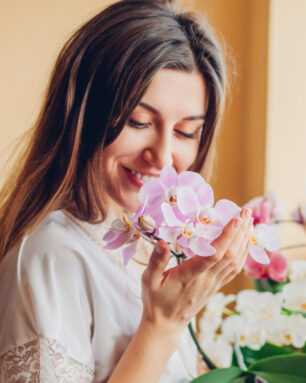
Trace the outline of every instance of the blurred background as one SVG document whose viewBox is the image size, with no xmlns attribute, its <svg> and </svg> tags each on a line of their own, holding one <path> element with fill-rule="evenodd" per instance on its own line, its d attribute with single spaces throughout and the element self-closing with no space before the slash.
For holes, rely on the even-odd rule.
<svg viewBox="0 0 306 383">
<path fill-rule="evenodd" d="M 228 198 L 243 206 L 250 198 L 260 195 L 271 189 L 276 191 L 285 205 L 287 216 L 299 203 L 306 202 L 306 61 L 306 0 L 181 0 L 180 5 L 188 9 L 194 9 L 204 14 L 215 28 L 225 45 L 231 76 L 231 93 L 227 104 L 225 118 L 218 140 L 217 157 L 212 184 L 216 194 L 216 199 Z M 10 165 L 5 162 L 11 157 L 14 146 L 21 134 L 33 125 L 38 114 L 50 72 L 61 47 L 74 30 L 85 21 L 114 1 L 107 0 L 0 0 L 0 44 L 1 48 L 0 93 L 0 157 L 1 165 L 0 184 L 5 177 Z M 305 233 L 292 225 L 284 225 L 281 229 L 282 245 L 305 242 Z M 225 290 L 234 292 L 252 285 L 242 272 Z M 306 258 L 305 249 L 286 251 L 287 259 Z"/>
</svg>

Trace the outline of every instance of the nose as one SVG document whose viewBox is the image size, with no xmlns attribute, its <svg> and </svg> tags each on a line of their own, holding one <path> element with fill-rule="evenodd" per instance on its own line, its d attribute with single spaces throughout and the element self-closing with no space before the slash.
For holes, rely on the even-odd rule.
<svg viewBox="0 0 306 383">
<path fill-rule="evenodd" d="M 165 131 L 155 135 L 148 146 L 144 151 L 144 158 L 150 165 L 155 167 L 156 169 L 161 170 L 164 166 L 168 165 L 173 166 L 173 145 L 172 134 L 169 132 Z"/>
</svg>

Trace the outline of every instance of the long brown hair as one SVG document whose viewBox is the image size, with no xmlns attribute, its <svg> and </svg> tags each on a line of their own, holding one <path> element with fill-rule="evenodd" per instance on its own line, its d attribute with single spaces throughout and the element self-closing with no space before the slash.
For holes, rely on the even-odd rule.
<svg viewBox="0 0 306 383">
<path fill-rule="evenodd" d="M 8 181 L 0 194 L 0 259 L 48 214 L 55 209 L 67 209 L 80 219 L 92 222 L 105 217 L 101 157 L 104 148 L 116 139 L 130 114 L 141 99 L 155 73 L 162 68 L 188 71 L 199 70 L 205 77 L 209 92 L 209 100 L 206 120 L 201 139 L 198 156 L 191 170 L 200 171 L 203 165 L 207 166 L 216 129 L 219 123 L 223 106 L 226 81 L 221 50 L 208 24 L 195 13 L 178 11 L 171 0 L 122 0 L 110 6 L 90 20 L 75 33 L 64 46 L 56 62 L 47 91 L 44 104 L 23 157 L 23 164 L 18 163 L 12 177 Z"/>
</svg>

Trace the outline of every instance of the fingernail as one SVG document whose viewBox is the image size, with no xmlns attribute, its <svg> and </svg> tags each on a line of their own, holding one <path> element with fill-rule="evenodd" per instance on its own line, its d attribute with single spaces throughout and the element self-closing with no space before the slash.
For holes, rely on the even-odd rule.
<svg viewBox="0 0 306 383">
<path fill-rule="evenodd" d="M 155 247 L 156 252 L 158 255 L 162 255 L 164 251 L 164 249 L 159 243 L 158 241 Z"/>
<path fill-rule="evenodd" d="M 241 224 L 241 219 L 237 218 L 236 218 L 233 223 L 233 228 L 234 230 L 238 230 Z"/>
</svg>

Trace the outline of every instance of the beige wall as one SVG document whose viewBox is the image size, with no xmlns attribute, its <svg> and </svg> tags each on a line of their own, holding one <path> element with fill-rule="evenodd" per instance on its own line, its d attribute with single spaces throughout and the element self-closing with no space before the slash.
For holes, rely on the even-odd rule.
<svg viewBox="0 0 306 383">
<path fill-rule="evenodd" d="M 217 198 L 229 198 L 240 204 L 270 188 L 277 190 L 290 209 L 298 201 L 305 199 L 306 187 L 306 139 L 305 116 L 306 77 L 304 73 L 306 66 L 306 0 L 193 0 L 195 8 L 205 13 L 210 21 L 223 35 L 229 52 L 236 63 L 236 77 L 232 79 L 232 89 L 231 100 L 228 104 L 224 124 L 218 142 L 218 159 L 215 170 L 214 186 Z M 2 164 L 9 152 L 4 150 L 10 146 L 15 138 L 32 125 L 37 115 L 48 76 L 57 54 L 63 43 L 75 28 L 112 0 L 15 0 L 6 1 L 0 0 L 0 44 L 1 48 L 0 95 L 0 160 Z M 236 290 L 248 281 L 240 276 L 229 288 Z M 181 1 L 190 5 L 190 0 Z"/>
<path fill-rule="evenodd" d="M 266 135 L 267 139 L 266 158 L 265 187 L 268 189 L 273 188 L 279 192 L 281 198 L 286 204 L 288 211 L 293 210 L 298 203 L 306 202 L 306 74 L 306 0 L 270 0 L 269 46 L 269 70 L 267 129 Z M 306 242 L 306 236 L 302 228 L 292 224 L 286 224 L 281 227 L 281 235 L 284 245 Z M 290 259 L 297 258 L 306 258 L 306 248 L 285 252 Z"/>
</svg>

